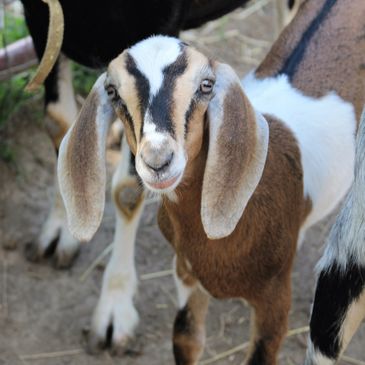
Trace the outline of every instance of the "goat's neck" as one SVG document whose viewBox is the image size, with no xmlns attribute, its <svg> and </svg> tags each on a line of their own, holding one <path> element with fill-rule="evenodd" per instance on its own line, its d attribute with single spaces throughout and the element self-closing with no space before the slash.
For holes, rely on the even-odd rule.
<svg viewBox="0 0 365 365">
<path fill-rule="evenodd" d="M 203 180 L 208 148 L 208 143 L 207 138 L 205 138 L 201 149 L 197 157 L 193 160 L 188 162 L 188 164 L 184 173 L 184 177 L 180 185 L 175 189 L 176 201 L 168 199 L 166 196 L 163 201 L 164 206 L 167 211 L 174 229 L 175 234 L 177 234 L 177 239 L 183 235 L 185 231 L 194 231 L 197 237 L 201 234 L 205 236 L 201 220 L 200 210 L 201 206 L 201 195 Z M 208 130 L 204 133 L 207 137 Z"/>
<path fill-rule="evenodd" d="M 308 0 L 303 3 L 296 17 L 282 33 L 265 59 L 255 72 L 258 78 L 273 77 L 286 73 L 293 86 L 310 96 L 318 98 L 333 90 L 345 100 L 353 103 L 359 118 L 365 95 L 364 87 L 365 71 L 365 0 Z"/>
</svg>

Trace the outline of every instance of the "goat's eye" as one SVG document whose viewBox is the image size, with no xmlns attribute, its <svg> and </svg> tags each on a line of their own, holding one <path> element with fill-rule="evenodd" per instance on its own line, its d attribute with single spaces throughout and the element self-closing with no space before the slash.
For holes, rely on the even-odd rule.
<svg viewBox="0 0 365 365">
<path fill-rule="evenodd" d="M 114 100 L 116 100 L 118 97 L 118 93 L 115 87 L 116 86 L 110 85 L 109 84 L 106 88 L 106 89 L 109 99 Z"/>
<path fill-rule="evenodd" d="M 208 79 L 205 79 L 201 82 L 200 86 L 200 90 L 203 94 L 207 94 L 211 93 L 213 89 L 214 83 L 212 80 Z"/>
</svg>

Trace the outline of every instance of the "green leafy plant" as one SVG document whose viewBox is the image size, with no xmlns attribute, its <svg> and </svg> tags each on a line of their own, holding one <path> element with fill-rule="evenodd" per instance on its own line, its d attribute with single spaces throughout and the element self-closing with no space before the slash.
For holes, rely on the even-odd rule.
<svg viewBox="0 0 365 365">
<path fill-rule="evenodd" d="M 22 103 L 33 96 L 23 91 L 30 77 L 29 72 L 23 72 L 12 77 L 8 80 L 2 81 L 0 84 L 0 129 L 12 114 L 19 108 Z M 24 18 L 15 15 L 6 11 L 4 21 L 4 28 L 0 30 L 0 47 L 4 47 L 9 44 L 28 35 L 28 31 L 25 22 Z"/>
<path fill-rule="evenodd" d="M 0 86 L 0 128 L 9 118 L 12 114 L 16 112 L 23 103 L 33 97 L 33 95 L 24 91 L 25 86 L 26 86 L 29 80 L 30 76 L 29 72 L 25 72 L 15 75 L 10 79 L 2 82 Z"/>
<path fill-rule="evenodd" d="M 10 12 L 6 12 L 4 18 L 4 25 L 5 25 L 4 29 L 0 29 L 0 48 L 4 47 L 8 44 L 25 37 L 29 34 L 24 18 L 16 16 Z"/>
<path fill-rule="evenodd" d="M 87 96 L 95 82 L 97 78 L 100 74 L 100 72 L 80 65 L 73 62 L 72 66 L 73 80 L 73 84 L 75 92 L 83 96 Z"/>
</svg>

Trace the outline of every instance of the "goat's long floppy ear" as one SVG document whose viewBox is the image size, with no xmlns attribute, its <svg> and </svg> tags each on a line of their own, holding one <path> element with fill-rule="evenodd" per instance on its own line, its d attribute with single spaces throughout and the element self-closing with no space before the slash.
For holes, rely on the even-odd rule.
<svg viewBox="0 0 365 365">
<path fill-rule="evenodd" d="M 109 127 L 116 115 L 104 89 L 105 74 L 102 74 L 95 83 L 81 110 L 77 119 L 65 136 L 60 146 L 58 164 L 58 176 L 61 194 L 65 204 L 68 220 L 68 225 L 73 236 L 82 241 L 90 240 L 95 233 L 100 224 L 104 210 L 105 198 L 106 171 L 105 160 L 106 138 Z"/>
<path fill-rule="evenodd" d="M 269 131 L 267 123 L 263 116 L 256 113 L 247 98 L 244 94 L 238 77 L 230 66 L 218 63 L 216 70 L 216 76 L 215 94 L 209 104 L 207 114 L 209 125 L 209 146 L 202 191 L 201 217 L 204 229 L 208 237 L 212 239 L 224 238 L 233 232 L 261 178 L 267 156 Z"/>
</svg>

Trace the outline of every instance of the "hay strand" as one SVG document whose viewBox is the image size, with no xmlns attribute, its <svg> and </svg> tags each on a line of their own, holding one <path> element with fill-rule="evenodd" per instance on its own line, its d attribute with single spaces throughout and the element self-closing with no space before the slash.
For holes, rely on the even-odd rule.
<svg viewBox="0 0 365 365">
<path fill-rule="evenodd" d="M 199 365 L 205 365 L 213 363 L 217 361 L 225 358 L 236 353 L 244 350 L 248 347 L 249 343 L 250 342 L 244 342 L 246 343 L 237 346 L 231 349 L 218 354 L 209 359 L 204 360 L 199 363 Z M 301 334 L 306 333 L 309 331 L 309 326 L 306 326 L 288 331 L 286 338 Z M 353 363 L 356 365 L 365 365 L 365 363 Z"/>
<path fill-rule="evenodd" d="M 165 270 L 161 271 L 152 273 L 145 274 L 140 276 L 140 280 L 143 281 L 155 279 L 164 277 L 169 276 L 170 276 L 173 274 L 173 270 Z"/>
<path fill-rule="evenodd" d="M 91 273 L 102 261 L 112 250 L 113 245 L 111 244 L 110 244 L 103 250 L 91 264 L 84 272 L 79 278 L 80 282 L 84 282 L 86 279 Z"/>
<path fill-rule="evenodd" d="M 42 353 L 26 355 L 22 355 L 18 356 L 21 361 L 37 360 L 44 359 L 48 359 L 60 357 L 69 356 L 75 356 L 85 352 L 83 350 L 79 348 L 80 349 L 74 349 L 70 350 L 60 351 L 46 353 Z"/>
</svg>

